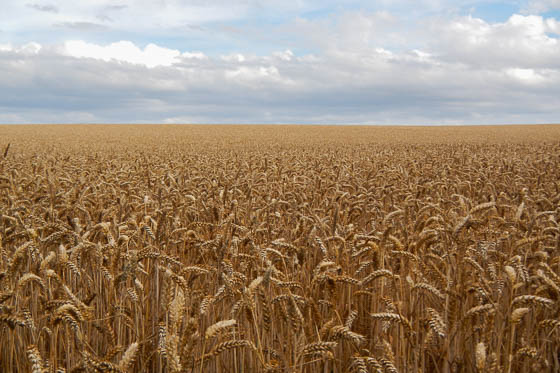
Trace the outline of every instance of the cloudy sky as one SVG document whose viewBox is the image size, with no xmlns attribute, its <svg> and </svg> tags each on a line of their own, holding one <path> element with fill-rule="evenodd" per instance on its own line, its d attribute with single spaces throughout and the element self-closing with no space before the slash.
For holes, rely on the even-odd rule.
<svg viewBox="0 0 560 373">
<path fill-rule="evenodd" d="M 91 0 L 3 0 L 0 15 L 0 123 L 320 123 L 359 124 L 451 124 L 560 123 L 560 0 L 491 1 L 395 0 Z"/>
</svg>

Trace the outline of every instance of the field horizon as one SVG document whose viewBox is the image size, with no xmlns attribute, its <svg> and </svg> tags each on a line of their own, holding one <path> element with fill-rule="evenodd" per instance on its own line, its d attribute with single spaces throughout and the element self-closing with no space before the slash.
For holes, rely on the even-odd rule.
<svg viewBox="0 0 560 373">
<path fill-rule="evenodd" d="M 275 124 L 23 124 L 0 125 L 0 134 L 5 140 L 16 141 L 19 136 L 27 136 L 39 129 L 47 130 L 42 135 L 54 141 L 59 138 L 68 136 L 68 129 L 77 141 L 82 137 L 91 138 L 88 134 L 96 136 L 106 136 L 114 132 L 115 140 L 120 136 L 138 138 L 144 133 L 148 136 L 160 136 L 168 140 L 173 140 L 167 135 L 178 136 L 175 140 L 188 139 L 197 136 L 207 139 L 221 136 L 239 141 L 249 140 L 255 133 L 267 140 L 297 140 L 302 136 L 317 136 L 317 140 L 333 143 L 342 138 L 352 143 L 392 143 L 440 143 L 467 142 L 482 143 L 555 141 L 560 139 L 560 124 L 473 125 L 447 126 L 446 125 L 420 126 L 397 125 L 393 126 L 371 125 L 341 125 Z M 220 134 L 216 133 L 217 128 L 225 130 Z M 136 128 L 143 130 L 134 134 Z"/>
</svg>

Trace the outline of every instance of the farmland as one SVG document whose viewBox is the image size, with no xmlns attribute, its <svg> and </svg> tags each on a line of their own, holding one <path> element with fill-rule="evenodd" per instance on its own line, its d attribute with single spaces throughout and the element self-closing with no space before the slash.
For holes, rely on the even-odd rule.
<svg viewBox="0 0 560 373">
<path fill-rule="evenodd" d="M 0 126 L 0 371 L 5 372 L 402 372 L 539 372 L 560 370 L 560 126 L 392 127 L 286 126 L 98 126 Z"/>
</svg>

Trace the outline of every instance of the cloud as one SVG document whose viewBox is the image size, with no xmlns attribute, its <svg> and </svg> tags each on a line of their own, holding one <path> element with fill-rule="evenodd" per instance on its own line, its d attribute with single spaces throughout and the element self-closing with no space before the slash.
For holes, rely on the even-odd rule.
<svg viewBox="0 0 560 373">
<path fill-rule="evenodd" d="M 112 22 L 115 20 L 110 16 L 109 15 L 110 13 L 117 12 L 128 8 L 128 5 L 108 5 L 102 9 L 100 13 L 96 15 L 96 18 L 104 22 Z"/>
<path fill-rule="evenodd" d="M 560 103 L 560 68 L 544 64 L 524 67 L 497 64 L 463 63 L 449 57 L 453 54 L 419 49 L 398 51 L 377 47 L 366 49 L 343 49 L 320 55 L 298 55 L 289 49 L 262 56 L 245 54 L 212 58 L 201 53 L 168 49 L 154 44 L 141 48 L 128 41 L 104 45 L 73 41 L 60 46 L 10 46 L 0 50 L 0 109 L 5 119 L 20 122 L 123 122 L 286 123 L 339 123 L 424 124 L 557 122 L 557 108 Z M 486 30 L 486 25 L 480 24 L 479 30 Z M 468 34 L 474 30 L 467 27 L 464 32 Z"/>
<path fill-rule="evenodd" d="M 95 16 L 97 19 L 103 22 L 114 22 L 113 18 L 112 18 L 106 14 L 99 14 Z"/>
<path fill-rule="evenodd" d="M 94 23 L 90 22 L 61 22 L 59 23 L 55 23 L 54 25 L 55 27 L 73 29 L 73 30 L 86 31 L 102 31 L 107 29 L 107 27 L 101 24 Z"/>
<path fill-rule="evenodd" d="M 330 39 L 322 35 L 335 36 L 339 44 L 357 45 L 365 40 L 380 47 L 415 48 L 408 40 L 415 38 L 413 24 L 435 15 L 449 18 L 465 12 L 465 8 L 475 6 L 479 1 L 460 0 L 449 2 L 438 0 L 406 0 L 367 2 L 363 0 L 304 0 L 294 1 L 272 0 L 240 0 L 236 1 L 214 0 L 193 0 L 189 1 L 173 0 L 83 0 L 79 1 L 61 0 L 54 2 L 59 12 L 39 14 L 32 6 L 47 7 L 51 5 L 42 1 L 33 1 L 27 6 L 16 0 L 3 0 L 0 21 L 4 30 L 14 39 L 10 42 L 28 42 L 29 35 L 38 35 L 44 43 L 53 43 L 72 36 L 63 33 L 74 30 L 81 31 L 108 31 L 100 40 L 108 42 L 125 38 L 143 42 L 160 42 L 163 38 L 175 48 L 194 44 L 223 53 L 232 53 L 239 49 L 252 49 L 257 53 L 268 53 L 272 50 L 292 48 L 303 42 L 322 48 L 328 48 Z M 490 0 L 482 4 L 500 3 L 495 0 Z M 309 34 L 300 33 L 307 28 L 311 29 Z M 333 26 L 338 29 L 346 32 L 333 32 Z M 292 31 L 288 30 L 294 23 L 297 27 Z M 205 33 L 193 32 L 194 28 Z"/>
<path fill-rule="evenodd" d="M 552 10 L 560 9 L 560 0 L 531 0 L 528 4 L 524 11 L 525 13 L 532 14 L 541 14 L 546 12 Z"/>
<path fill-rule="evenodd" d="M 119 11 L 128 8 L 128 5 L 110 5 L 105 7 L 105 10 L 110 11 Z"/>
<path fill-rule="evenodd" d="M 254 0 L 250 3 L 243 1 L 230 3 L 223 1 L 191 1 L 167 0 L 163 1 L 139 0 L 116 1 L 110 0 L 60 0 L 50 3 L 44 3 L 40 1 L 34 1 L 27 3 L 16 0 L 2 0 L 2 10 L 0 14 L 0 23 L 4 31 L 13 38 L 12 42 L 28 42 L 25 38 L 31 35 L 36 35 L 46 42 L 58 42 L 63 29 L 83 31 L 96 31 L 125 32 L 129 35 L 134 34 L 140 39 L 164 35 L 176 35 L 177 29 L 189 25 L 201 25 L 214 22 L 222 22 L 241 19 L 249 13 L 249 8 L 255 4 Z M 105 28 L 111 26 L 111 31 Z"/>
<path fill-rule="evenodd" d="M 531 84 L 537 84 L 541 83 L 546 82 L 546 77 L 541 73 L 536 72 L 534 69 L 511 68 L 505 70 L 507 74 L 515 78 L 524 83 Z"/>
<path fill-rule="evenodd" d="M 50 13 L 57 13 L 59 12 L 59 8 L 53 5 L 42 5 L 33 3 L 29 3 L 25 5 L 28 7 L 34 9 L 38 11 Z"/>
<path fill-rule="evenodd" d="M 61 0 L 59 13 L 39 13 L 28 7 L 21 22 L 29 22 L 28 32 L 37 36 L 43 24 L 63 42 L 40 39 L 41 44 L 0 39 L 0 120 L 19 122 L 83 122 L 334 123 L 423 124 L 557 122 L 557 109 L 560 105 L 560 24 L 556 18 L 516 14 L 501 22 L 491 22 L 470 16 L 460 16 L 452 11 L 441 13 L 448 5 L 440 0 L 423 0 L 418 3 L 419 11 L 433 10 L 438 13 L 416 20 L 408 14 L 380 9 L 336 9 L 336 1 L 265 2 L 250 0 L 233 3 L 232 12 L 227 14 L 228 2 L 220 0 L 182 2 L 178 0 L 157 1 L 133 0 L 126 2 L 93 1 L 73 2 Z M 259 20 L 259 8 L 265 15 L 279 11 L 274 24 Z M 2 24 L 13 36 L 21 25 L 8 20 Z M 411 0 L 400 0 L 389 5 L 395 9 L 412 5 Z M 204 33 L 187 30 L 189 24 L 203 24 Z M 94 34 L 88 31 L 106 31 Z"/>
<path fill-rule="evenodd" d="M 498 67 L 516 67 L 525 68 L 538 67 L 543 68 L 547 67 L 556 68 L 560 67 L 560 42 L 558 38 L 550 35 L 559 31 L 558 22 L 554 19 L 545 19 L 540 16 L 532 16 L 512 15 L 505 23 L 490 24 L 481 19 L 469 17 L 460 18 L 455 20 L 432 24 L 432 36 L 430 44 L 431 48 L 438 51 L 442 59 L 451 62 L 458 62 L 475 66 Z M 441 35 L 437 39 L 435 35 Z"/>
<path fill-rule="evenodd" d="M 297 34 L 299 38 L 316 47 L 326 50 L 349 50 L 353 49 L 358 50 L 364 47 L 370 47 L 391 45 L 397 47 L 403 45 L 406 29 L 406 25 L 403 20 L 385 11 L 374 12 L 358 11 L 349 11 L 338 14 L 334 14 L 316 20 L 312 19 L 298 18 L 291 24 L 287 25 L 280 29 L 281 34 L 288 33 Z M 399 29 L 404 32 L 400 35 L 396 34 Z"/>
<path fill-rule="evenodd" d="M 18 55 L 32 55 L 37 54 L 41 51 L 42 47 L 39 43 L 31 42 L 20 46 L 15 47 L 10 44 L 0 44 L 0 52 L 10 52 L 14 53 Z"/>
<path fill-rule="evenodd" d="M 144 65 L 148 67 L 165 66 L 169 66 L 179 61 L 181 55 L 181 51 L 160 47 L 154 44 L 148 44 L 143 50 L 129 41 L 120 41 L 106 46 L 102 46 L 85 42 L 80 40 L 66 41 L 64 47 L 65 53 L 70 56 L 80 58 L 91 58 L 106 61 L 118 61 Z M 204 57 L 200 54 L 194 54 L 186 53 L 184 57 Z"/>
</svg>

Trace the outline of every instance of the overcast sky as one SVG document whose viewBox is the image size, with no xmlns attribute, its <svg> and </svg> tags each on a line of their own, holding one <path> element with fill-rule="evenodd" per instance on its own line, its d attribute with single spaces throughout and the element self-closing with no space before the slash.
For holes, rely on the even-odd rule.
<svg viewBox="0 0 560 373">
<path fill-rule="evenodd" d="M 359 124 L 449 124 L 560 123 L 560 0 L 497 1 L 389 0 L 375 1 L 351 0 L 52 0 L 1 0 L 0 25 L 0 123 L 320 123 Z"/>
</svg>

